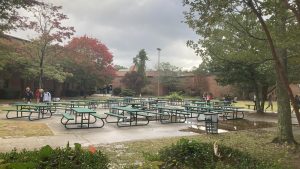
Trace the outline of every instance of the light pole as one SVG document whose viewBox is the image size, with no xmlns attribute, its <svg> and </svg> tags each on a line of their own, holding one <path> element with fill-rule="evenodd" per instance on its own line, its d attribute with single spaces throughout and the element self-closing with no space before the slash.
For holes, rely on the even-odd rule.
<svg viewBox="0 0 300 169">
<path fill-rule="evenodd" d="M 161 49 L 159 48 L 157 48 L 158 54 L 158 71 L 156 72 L 158 72 L 157 87 L 157 96 L 161 95 L 160 94 L 160 53 Z"/>
</svg>

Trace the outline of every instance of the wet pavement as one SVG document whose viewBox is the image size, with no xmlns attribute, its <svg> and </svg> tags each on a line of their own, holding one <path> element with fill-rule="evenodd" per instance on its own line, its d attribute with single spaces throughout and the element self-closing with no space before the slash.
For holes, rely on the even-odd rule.
<svg viewBox="0 0 300 169">
<path fill-rule="evenodd" d="M 30 121 L 30 123 L 45 123 L 52 131 L 54 135 L 52 136 L 25 137 L 11 138 L 0 138 L 0 152 L 10 151 L 15 148 L 18 150 L 27 149 L 32 149 L 39 148 L 45 145 L 49 145 L 53 147 L 60 147 L 65 146 L 69 142 L 71 146 L 74 143 L 79 143 L 84 146 L 104 144 L 127 141 L 150 139 L 169 137 L 182 136 L 186 136 L 197 135 L 196 133 L 190 132 L 183 132 L 178 130 L 184 129 L 193 124 L 197 123 L 195 119 L 188 119 L 188 123 L 176 123 L 162 124 L 158 121 L 152 121 L 146 126 L 119 127 L 114 123 L 106 123 L 103 128 L 81 129 L 67 129 L 60 123 L 61 115 L 57 114 L 50 117 L 52 118 L 33 121 Z M 0 114 L 0 118 L 7 120 L 4 113 Z M 29 121 L 25 118 L 23 119 L 18 119 L 13 121 Z M 102 113 L 108 110 L 97 110 L 97 113 Z"/>
<path fill-rule="evenodd" d="M 33 121 L 29 123 L 45 123 L 52 131 L 54 135 L 52 136 L 25 137 L 11 138 L 0 138 L 0 152 L 4 152 L 9 151 L 15 148 L 19 150 L 26 148 L 27 149 L 32 149 L 39 148 L 45 145 L 49 145 L 53 147 L 61 147 L 65 146 L 69 142 L 71 146 L 75 143 L 79 143 L 84 146 L 105 144 L 128 141 L 151 139 L 169 137 L 186 136 L 199 135 L 198 133 L 188 132 L 183 132 L 178 130 L 185 129 L 193 125 L 204 125 L 204 122 L 197 122 L 196 119 L 187 119 L 187 123 L 178 123 L 162 124 L 158 121 L 151 121 L 147 126 L 119 127 L 114 123 L 106 123 L 103 128 L 85 129 L 65 129 L 63 125 L 60 123 L 61 115 L 56 114 L 51 117 L 52 118 Z M 246 112 L 246 119 L 260 121 L 277 122 L 277 118 L 276 115 L 264 116 L 258 117 L 249 111 L 248 114 Z M 101 114 L 107 111 L 103 109 L 97 109 L 97 112 Z M 4 113 L 0 113 L 0 118 L 7 120 Z M 28 121 L 28 119 L 18 119 L 15 121 Z M 294 116 L 292 119 L 294 123 L 297 122 Z"/>
</svg>

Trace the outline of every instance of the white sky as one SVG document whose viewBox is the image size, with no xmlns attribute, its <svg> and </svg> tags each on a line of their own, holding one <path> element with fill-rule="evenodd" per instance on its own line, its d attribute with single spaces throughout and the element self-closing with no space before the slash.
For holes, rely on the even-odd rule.
<svg viewBox="0 0 300 169">
<path fill-rule="evenodd" d="M 70 19 L 65 23 L 70 26 L 74 26 L 76 31 L 75 36 L 81 36 L 86 35 L 96 38 L 106 45 L 114 55 L 114 62 L 112 63 L 128 67 L 132 64 L 132 58 L 135 57 L 140 49 L 145 49 L 150 60 L 147 63 L 147 68 L 154 69 L 157 64 L 157 59 L 158 53 L 156 49 L 161 47 L 161 62 L 169 62 L 174 65 L 184 69 L 190 69 L 194 66 L 198 66 L 201 62 L 200 57 L 195 55 L 194 51 L 186 46 L 186 40 L 196 40 L 197 36 L 186 24 L 181 22 L 185 19 L 183 15 L 184 8 L 182 5 L 182 0 L 47 0 L 55 5 L 59 5 L 63 6 L 63 13 L 67 15 Z M 11 32 L 12 35 L 23 38 L 33 38 L 34 34 L 27 32 Z"/>
</svg>

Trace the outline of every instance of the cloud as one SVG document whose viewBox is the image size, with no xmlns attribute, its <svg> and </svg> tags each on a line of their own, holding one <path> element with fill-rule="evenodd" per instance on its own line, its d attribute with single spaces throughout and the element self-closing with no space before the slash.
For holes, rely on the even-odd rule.
<svg viewBox="0 0 300 169">
<path fill-rule="evenodd" d="M 186 41 L 192 39 L 194 40 L 198 38 L 194 33 L 186 24 L 182 23 L 184 17 L 182 13 L 184 9 L 181 0 L 89 0 L 85 1 L 81 0 L 47 0 L 54 4 L 63 6 L 63 11 L 69 18 L 66 24 L 74 26 L 76 30 L 76 36 L 88 35 L 96 38 L 108 46 L 114 55 L 114 63 L 129 67 L 132 63 L 132 58 L 135 57 L 140 49 L 145 49 L 150 59 L 147 66 L 149 68 L 154 68 L 157 62 L 157 53 L 156 48 L 161 48 L 162 61 L 171 63 L 179 67 L 190 68 L 199 64 L 201 60 L 192 50 L 186 47 Z"/>
</svg>

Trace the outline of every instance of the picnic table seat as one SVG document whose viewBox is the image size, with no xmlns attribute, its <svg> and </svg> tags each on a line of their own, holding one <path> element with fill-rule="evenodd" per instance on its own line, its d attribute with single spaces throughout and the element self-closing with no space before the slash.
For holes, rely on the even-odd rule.
<svg viewBox="0 0 300 169">
<path fill-rule="evenodd" d="M 62 115 L 61 122 L 65 127 L 66 128 L 70 129 L 69 128 L 71 127 L 67 127 L 73 124 L 68 122 L 71 120 L 75 120 L 75 116 L 68 113 L 63 113 Z"/>
<path fill-rule="evenodd" d="M 79 128 L 78 125 L 80 124 L 72 122 L 73 121 L 74 121 L 76 117 L 73 115 L 69 113 L 63 113 L 62 115 L 61 122 L 64 126 L 65 128 L 70 129 L 82 129 L 84 128 Z M 96 119 L 100 119 L 101 121 L 101 125 L 99 126 L 100 125 L 94 126 L 89 126 L 85 128 L 101 128 L 103 127 L 105 123 L 104 120 L 106 118 L 98 114 L 94 113 L 89 115 L 91 115 L 91 116 L 95 118 L 95 120 L 94 122 L 90 122 L 89 125 L 91 124 L 95 124 L 97 121 Z"/>
<path fill-rule="evenodd" d="M 104 113 L 108 116 L 105 119 L 106 122 L 109 123 L 117 123 L 117 126 L 120 127 L 124 127 L 133 126 L 132 123 L 135 123 L 133 122 L 138 120 L 137 119 L 136 117 L 128 116 L 124 116 L 123 114 L 119 114 L 114 112 L 109 112 L 111 113 Z M 152 117 L 148 114 L 144 112 L 139 112 L 138 111 L 137 116 L 141 116 L 145 117 L 147 122 L 144 124 L 142 125 L 146 125 L 149 124 L 149 118 Z M 109 116 L 116 117 L 117 117 L 117 120 L 115 121 L 109 121 L 108 118 Z M 134 125 L 134 126 L 138 126 L 139 125 Z"/>
<path fill-rule="evenodd" d="M 168 113 L 166 112 L 162 112 L 162 113 L 157 111 L 149 110 L 145 110 L 145 114 L 146 113 L 150 116 L 149 120 L 151 121 L 164 120 L 168 120 L 170 118 Z"/>
<path fill-rule="evenodd" d="M 227 119 L 226 120 L 242 119 L 243 119 L 245 115 L 244 116 L 244 112 L 246 112 L 246 110 L 229 109 L 228 109 L 224 109 L 222 115 L 219 117 L 223 117 L 223 120 Z M 240 116 L 237 115 L 240 114 Z"/>
<path fill-rule="evenodd" d="M 105 119 L 106 122 L 109 123 L 117 123 L 121 120 L 125 121 L 127 118 L 127 116 L 124 116 L 124 115 L 113 112 L 106 112 L 108 113 L 103 113 L 107 115 Z M 109 116 L 116 117 L 117 117 L 117 121 L 109 121 L 108 118 Z"/>
<path fill-rule="evenodd" d="M 6 109 L 2 111 L 7 111 L 6 118 L 9 119 L 20 118 L 24 117 L 28 117 L 32 114 L 30 113 L 38 113 L 38 112 L 37 110 L 23 109 L 19 110 L 15 109 Z M 9 114 L 12 112 L 15 112 L 16 114 L 16 116 L 10 117 L 9 118 Z M 29 113 L 29 115 L 27 116 L 23 116 L 23 113 Z M 20 116 L 19 114 L 20 111 Z"/>
</svg>

